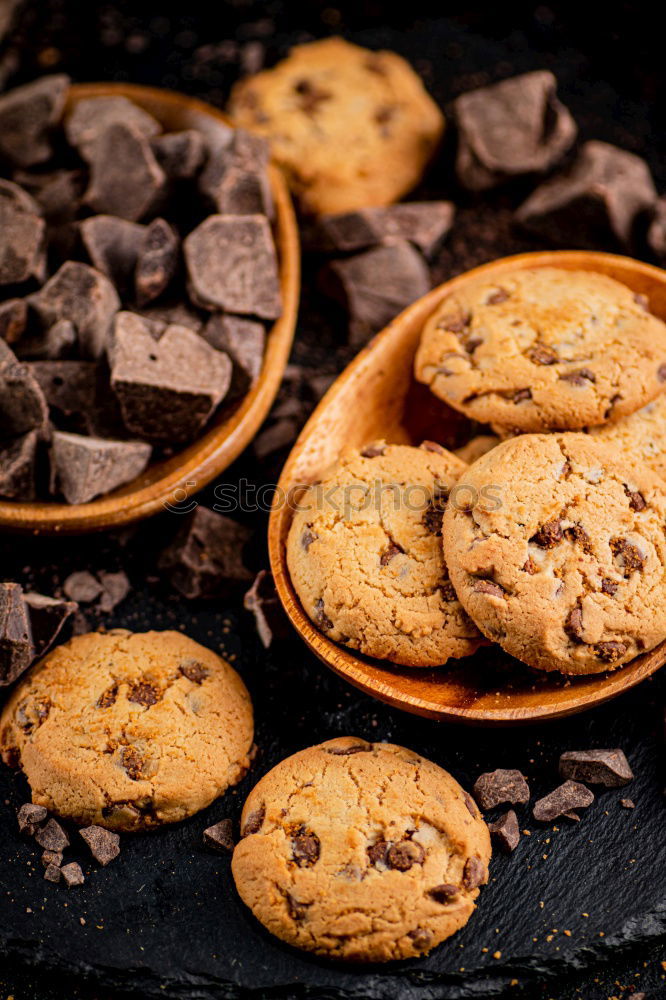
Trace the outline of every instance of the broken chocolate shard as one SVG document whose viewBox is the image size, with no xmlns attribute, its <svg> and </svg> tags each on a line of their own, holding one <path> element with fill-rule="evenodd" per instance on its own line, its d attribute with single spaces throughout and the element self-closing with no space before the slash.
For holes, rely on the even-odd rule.
<svg viewBox="0 0 666 1000">
<path fill-rule="evenodd" d="M 84 883 L 85 879 L 80 865 L 76 862 L 71 862 L 68 864 L 63 866 L 60 870 L 61 876 L 63 881 L 68 888 L 79 885 Z"/>
<path fill-rule="evenodd" d="M 25 434 L 32 430 L 44 431 L 48 418 L 48 412 L 44 395 L 28 366 L 18 361 L 17 357 L 4 341 L 0 340 L 0 440 Z"/>
<path fill-rule="evenodd" d="M 63 589 L 66 595 L 73 601 L 79 603 L 90 603 L 96 599 L 101 593 L 103 588 L 100 582 L 93 574 L 86 570 L 71 573 L 65 580 L 63 585 Z"/>
<path fill-rule="evenodd" d="M 139 251 L 144 238 L 145 228 L 139 224 L 115 216 L 102 214 L 89 217 L 80 223 L 80 232 L 83 245 L 94 267 L 108 277 L 120 292 L 126 294 L 132 289 Z"/>
<path fill-rule="evenodd" d="M 282 310 L 277 258 L 269 223 L 262 215 L 211 215 L 188 235 L 183 244 L 191 297 L 196 304 L 208 309 L 221 309 L 241 315 L 255 315 L 265 319 L 276 319 Z"/>
<path fill-rule="evenodd" d="M 106 613 L 112 612 L 118 604 L 124 600 L 130 591 L 130 583 L 128 578 L 124 571 L 110 572 L 101 571 L 98 575 L 102 587 L 102 591 L 98 605 L 99 610 Z"/>
<path fill-rule="evenodd" d="M 560 816 L 565 816 L 575 810 L 586 808 L 594 802 L 594 794 L 584 785 L 572 780 L 567 780 L 547 795 L 540 799 L 534 804 L 533 811 L 534 819 L 543 822 L 549 822 Z"/>
<path fill-rule="evenodd" d="M 429 272 L 423 258 L 411 244 L 402 239 L 329 264 L 323 278 L 324 290 L 340 301 L 348 312 L 349 318 L 348 337 L 351 345 L 360 346 L 381 329 L 409 304 L 426 293 L 431 287 Z"/>
<path fill-rule="evenodd" d="M 199 179 L 199 186 L 202 193 L 217 212 L 223 215 L 264 215 L 271 219 L 273 215 L 273 201 L 267 170 L 269 151 L 266 140 L 243 129 L 235 129 L 228 144 L 220 145 L 211 152 L 206 166 Z"/>
<path fill-rule="evenodd" d="M 77 332 L 73 323 L 67 319 L 61 319 L 47 329 L 33 335 L 22 338 L 15 346 L 17 356 L 22 360 L 40 359 L 45 360 L 57 360 L 65 358 L 72 353 L 77 343 Z"/>
<path fill-rule="evenodd" d="M 520 831 L 517 816 L 514 810 L 509 810 L 494 822 L 488 824 L 488 828 L 491 836 L 504 853 L 511 853 L 518 845 L 520 838 Z"/>
<path fill-rule="evenodd" d="M 163 553 L 159 561 L 160 568 L 167 570 L 173 585 L 187 598 L 191 599 L 228 593 L 250 581 L 252 577 L 242 560 L 243 551 L 252 534 L 250 529 L 212 510 L 199 506 L 185 521 L 172 543 Z"/>
<path fill-rule="evenodd" d="M 16 500 L 33 501 L 36 497 L 36 465 L 39 442 L 39 434 L 37 430 L 33 430 L 8 442 L 0 443 L 0 497 Z"/>
<path fill-rule="evenodd" d="M 71 113 L 67 118 L 65 124 L 65 131 L 69 144 L 76 148 L 84 160 L 90 160 L 96 140 L 113 125 L 118 124 L 131 126 L 147 139 L 156 136 L 163 131 L 158 121 L 132 101 L 122 96 L 115 97 L 97 97 L 87 98 L 77 101 Z"/>
<path fill-rule="evenodd" d="M 76 602 L 51 597 L 34 592 L 27 592 L 22 596 L 27 607 L 34 649 L 34 657 L 39 658 L 51 649 L 57 639 L 61 637 L 66 626 L 71 623 L 72 618 L 78 609 Z"/>
<path fill-rule="evenodd" d="M 4 340 L 11 345 L 18 340 L 25 329 L 27 320 L 27 305 L 24 299 L 16 298 L 6 300 L 0 304 L 0 339 Z"/>
<path fill-rule="evenodd" d="M 44 326 L 49 327 L 63 319 L 71 321 L 77 330 L 81 354 L 86 358 L 99 358 L 106 350 L 114 316 L 120 307 L 120 300 L 114 287 L 105 275 L 88 265 L 75 261 L 67 261 L 40 290 L 28 297 L 28 303 L 35 311 Z"/>
<path fill-rule="evenodd" d="M 395 240 L 409 241 L 429 259 L 435 254 L 450 231 L 456 209 L 450 201 L 416 202 L 361 209 L 355 212 L 321 216 L 312 242 L 313 248 L 327 252 L 347 253 L 362 250 Z"/>
<path fill-rule="evenodd" d="M 120 312 L 116 321 L 111 354 L 111 384 L 119 402 L 125 424 L 131 432 L 144 439 L 173 443 L 186 441 L 194 437 L 207 421 L 227 393 L 231 381 L 232 363 L 226 355 L 214 349 L 192 330 L 175 325 L 169 326 L 157 341 L 151 333 L 145 320 L 132 313 Z"/>
<path fill-rule="evenodd" d="M 54 488 L 60 491 L 69 504 L 83 504 L 134 479 L 144 471 L 150 459 L 152 448 L 146 441 L 117 441 L 79 435 L 61 431 L 54 431 L 51 442 L 51 458 Z"/>
<path fill-rule="evenodd" d="M 84 201 L 94 212 L 113 215 L 135 222 L 140 221 L 158 202 L 165 190 L 167 180 L 164 172 L 157 162 L 147 139 L 133 124 L 116 122 L 101 132 L 91 145 L 88 154 L 91 166 L 89 186 L 84 196 Z"/>
<path fill-rule="evenodd" d="M 63 853 L 60 851 L 46 850 L 42 853 L 41 862 L 45 869 L 52 865 L 53 865 L 59 868 L 62 864 L 63 858 Z"/>
<path fill-rule="evenodd" d="M 621 749 L 601 749 L 597 750 L 569 751 L 561 754 L 559 764 L 559 772 L 561 777 L 590 784 L 599 784 L 608 787 L 620 787 L 632 781 L 634 776 L 624 753 Z"/>
<path fill-rule="evenodd" d="M 46 867 L 44 874 L 44 879 L 51 882 L 56 883 L 60 882 L 62 877 L 62 870 L 57 864 L 49 863 Z"/>
<path fill-rule="evenodd" d="M 21 585 L 14 583 L 0 583 L 0 687 L 13 683 L 32 663 L 34 656 L 34 649 L 28 612 L 25 605 Z"/>
<path fill-rule="evenodd" d="M 38 205 L 25 191 L 11 181 L 0 179 L 0 285 L 13 285 L 23 283 L 34 277 L 42 280 L 45 275 L 44 243 L 46 226 Z"/>
<path fill-rule="evenodd" d="M 96 363 L 91 361 L 60 360 L 31 362 L 28 367 L 43 392 L 55 423 L 59 426 L 63 424 L 70 430 L 75 426 L 79 429 L 91 430 L 90 421 L 95 407 L 98 372 Z"/>
<path fill-rule="evenodd" d="M 231 358 L 233 365 L 232 383 L 229 392 L 230 398 L 234 398 L 248 391 L 256 382 L 262 369 L 266 340 L 266 330 L 262 323 L 253 319 L 228 314 L 214 313 L 201 332 L 203 337 L 213 348 L 224 352 Z"/>
<path fill-rule="evenodd" d="M 30 173 L 23 171 L 14 174 L 14 180 L 33 196 L 46 220 L 53 226 L 63 226 L 74 221 L 79 209 L 84 186 L 84 172 L 80 170 L 60 169 L 47 173 Z"/>
<path fill-rule="evenodd" d="M 94 859 L 103 866 L 107 865 L 120 854 L 120 836 L 102 827 L 96 825 L 92 825 L 79 830 L 80 835 L 87 845 Z"/>
<path fill-rule="evenodd" d="M 621 798 L 620 803 L 621 807 L 626 809 L 630 809 L 630 810 L 635 808 L 635 804 L 632 799 L 626 798 Z"/>
<path fill-rule="evenodd" d="M 220 852 L 233 851 L 235 845 L 233 834 L 233 825 L 231 819 L 226 818 L 204 830 L 203 835 L 204 844 L 208 847 Z"/>
<path fill-rule="evenodd" d="M 599 141 L 586 142 L 570 170 L 547 181 L 534 191 L 516 212 L 516 219 L 522 226 L 555 244 L 587 249 L 605 248 L 609 245 L 625 249 L 631 246 L 637 217 L 653 208 L 657 197 L 650 171 L 644 160 L 632 153 Z"/>
<path fill-rule="evenodd" d="M 479 776 L 473 787 L 473 795 L 480 808 L 485 811 L 503 804 L 523 804 L 528 802 L 530 797 L 529 786 L 525 777 L 518 769 L 498 769 L 492 772 L 487 772 Z"/>
<path fill-rule="evenodd" d="M 61 825 L 55 819 L 51 818 L 35 833 L 35 839 L 38 844 L 45 849 L 59 852 L 64 850 L 70 843 L 69 837 Z"/>
<path fill-rule="evenodd" d="M 144 230 L 138 250 L 135 273 L 135 285 L 136 299 L 139 306 L 144 306 L 160 296 L 167 288 L 175 274 L 178 266 L 180 243 L 179 236 L 171 225 L 162 218 L 157 218 Z"/>
<path fill-rule="evenodd" d="M 274 638 L 284 638 L 290 634 L 290 630 L 288 621 L 276 591 L 272 575 L 268 570 L 261 570 L 257 575 L 250 589 L 245 594 L 243 603 L 245 609 L 253 614 L 257 633 L 264 647 L 268 650 Z"/>
<path fill-rule="evenodd" d="M 160 166 L 170 180 L 175 181 L 186 180 L 194 177 L 198 172 L 203 164 L 206 154 L 205 142 L 201 132 L 194 129 L 189 129 L 157 136 L 151 140 L 151 147 Z"/>
<path fill-rule="evenodd" d="M 509 179 L 528 174 L 544 172 L 560 160 L 573 143 L 577 134 L 577 127 L 570 113 L 556 96 L 557 82 L 552 72 L 542 70 L 525 74 L 465 93 L 454 101 L 454 110 L 459 136 L 456 170 L 460 182 L 470 190 L 479 191 L 488 189 Z"/>
<path fill-rule="evenodd" d="M 61 117 L 70 83 L 69 78 L 62 73 L 43 77 L 0 96 L 0 157 L 7 160 L 17 167 L 29 167 L 47 161 L 53 153 L 49 134 Z"/>
<path fill-rule="evenodd" d="M 19 832 L 27 836 L 34 836 L 38 829 L 46 822 L 48 815 L 46 808 L 40 805 L 29 803 L 24 803 L 17 812 L 17 817 Z"/>
</svg>

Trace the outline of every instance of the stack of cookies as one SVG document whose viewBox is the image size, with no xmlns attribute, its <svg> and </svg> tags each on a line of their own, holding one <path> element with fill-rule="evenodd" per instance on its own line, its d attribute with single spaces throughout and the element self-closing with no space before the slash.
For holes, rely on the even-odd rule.
<svg viewBox="0 0 666 1000">
<path fill-rule="evenodd" d="M 649 311 L 647 299 L 601 273 L 542 267 L 505 272 L 500 281 L 481 277 L 446 298 L 425 325 L 415 363 L 415 376 L 445 402 L 470 418 L 470 441 L 455 456 L 431 441 L 418 448 L 381 442 L 344 454 L 323 483 L 308 489 L 291 526 L 287 554 L 292 581 L 307 614 L 325 635 L 365 654 L 408 666 L 431 667 L 474 652 L 481 643 L 491 640 L 534 669 L 582 675 L 615 669 L 666 640 L 666 485 L 663 479 L 666 451 L 661 430 L 666 412 L 666 325 Z"/>
</svg>

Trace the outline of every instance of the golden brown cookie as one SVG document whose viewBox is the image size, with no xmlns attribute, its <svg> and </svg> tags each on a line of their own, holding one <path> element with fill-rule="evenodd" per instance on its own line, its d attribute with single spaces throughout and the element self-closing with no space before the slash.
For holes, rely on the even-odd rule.
<svg viewBox="0 0 666 1000">
<path fill-rule="evenodd" d="M 294 47 L 287 58 L 273 68 L 238 82 L 231 93 L 230 111 L 237 123 L 270 139 L 272 156 L 285 172 L 291 187 L 306 211 L 317 214 L 346 212 L 369 206 L 386 205 L 400 198 L 417 184 L 441 137 L 445 119 L 410 65 L 395 52 L 367 50 L 335 37 Z"/>
<path fill-rule="evenodd" d="M 482 278 L 446 298 L 425 325 L 415 363 L 415 376 L 446 402 L 479 422 L 495 424 L 525 432 L 551 429 L 574 430 L 607 422 L 636 411 L 661 393 L 666 383 L 666 324 L 648 312 L 644 298 L 613 279 L 591 271 L 570 271 L 546 267 L 509 272 L 498 279 Z"/>
<path fill-rule="evenodd" d="M 448 505 L 443 522 L 444 551 L 451 578 L 460 600 L 481 631 L 513 655 L 535 668 L 569 674 L 586 674 L 615 669 L 666 639 L 666 485 L 655 473 L 584 434 L 526 435 L 507 440 L 478 460 L 461 477 L 457 488 L 468 491 L 468 507 Z"/>
<path fill-rule="evenodd" d="M 0 751 L 5 762 L 22 768 L 31 786 L 33 802 L 82 824 L 96 824 L 118 830 L 133 831 L 183 819 L 202 809 L 243 777 L 248 768 L 253 735 L 253 718 L 250 697 L 239 675 L 219 656 L 176 631 L 136 634 L 120 629 L 78 636 L 50 653 L 26 675 L 11 694 L 0 717 Z"/>
<path fill-rule="evenodd" d="M 611 423 L 588 429 L 588 433 L 595 439 L 608 445 L 615 450 L 617 454 L 624 454 L 634 462 L 643 463 L 663 478 L 666 478 L 666 393 L 662 393 L 651 403 L 632 414 Z"/>
<path fill-rule="evenodd" d="M 442 512 L 457 478 L 467 466 L 437 444 L 419 448 L 375 442 L 361 451 L 349 450 L 321 483 L 309 488 L 299 502 L 288 537 L 287 560 L 292 582 L 305 610 L 316 626 L 331 639 L 371 656 L 414 667 L 443 665 L 449 658 L 471 655 L 483 639 L 464 612 L 451 585 L 442 554 L 441 533 Z"/>
<path fill-rule="evenodd" d="M 467 464 L 471 464 L 495 447 L 500 443 L 500 437 L 494 434 L 478 434 L 473 437 L 464 445 L 454 450 L 454 454 Z"/>
<path fill-rule="evenodd" d="M 242 813 L 241 838 L 233 853 L 232 870 L 238 892 L 258 920 L 273 934 L 292 945 L 336 959 L 352 961 L 385 961 L 423 955 L 463 926 L 474 911 L 480 885 L 487 883 L 491 850 L 488 830 L 471 798 L 445 770 L 409 750 L 390 744 L 372 744 L 358 738 L 342 737 L 305 749 L 281 762 L 258 783 L 248 797 Z"/>
</svg>

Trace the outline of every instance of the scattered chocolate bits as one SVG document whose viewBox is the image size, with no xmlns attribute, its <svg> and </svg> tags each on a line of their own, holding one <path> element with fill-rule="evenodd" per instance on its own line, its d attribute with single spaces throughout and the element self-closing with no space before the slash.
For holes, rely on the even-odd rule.
<svg viewBox="0 0 666 1000">
<path fill-rule="evenodd" d="M 43 827 L 38 829 L 34 836 L 37 843 L 45 849 L 58 852 L 63 851 L 70 843 L 69 837 L 61 825 L 55 819 L 49 818 Z"/>
<path fill-rule="evenodd" d="M 540 822 L 549 822 L 560 816 L 565 816 L 574 810 L 586 808 L 594 802 L 594 794 L 584 785 L 572 780 L 567 780 L 547 795 L 535 802 L 533 809 L 533 817 Z"/>
<path fill-rule="evenodd" d="M 590 784 L 599 784 L 608 787 L 620 787 L 632 781 L 634 776 L 624 753 L 621 749 L 568 751 L 561 755 L 559 763 L 559 772 L 561 777 Z"/>
<path fill-rule="evenodd" d="M 46 822 L 48 815 L 46 808 L 42 806 L 31 803 L 25 803 L 19 809 L 17 813 L 18 824 L 20 833 L 30 836 L 34 836 L 42 825 Z"/>
<path fill-rule="evenodd" d="M 46 868 L 53 865 L 59 868 L 62 864 L 63 858 L 63 853 L 60 851 L 45 850 L 41 857 L 41 863 Z"/>
<path fill-rule="evenodd" d="M 492 838 L 504 853 L 511 853 L 518 845 L 520 838 L 520 833 L 517 816 L 514 810 L 509 810 L 493 822 L 488 824 L 488 828 Z"/>
<path fill-rule="evenodd" d="M 120 854 L 120 836 L 95 824 L 79 830 L 79 834 L 86 843 L 94 859 L 103 866 L 107 865 Z"/>
<path fill-rule="evenodd" d="M 85 879 L 80 865 L 76 862 L 71 862 L 59 869 L 63 881 L 68 888 L 79 885 L 84 883 Z"/>
<path fill-rule="evenodd" d="M 268 650 L 274 638 L 286 638 L 290 633 L 289 623 L 274 585 L 272 574 L 266 570 L 260 570 L 251 587 L 244 596 L 244 608 L 253 614 L 257 633 L 264 647 Z"/>
<path fill-rule="evenodd" d="M 497 770 L 480 775 L 473 787 L 473 795 L 480 808 L 485 811 L 503 804 L 523 804 L 528 802 L 530 797 L 529 786 L 525 777 L 518 769 L 498 769 Z"/>
<path fill-rule="evenodd" d="M 187 598 L 193 599 L 232 592 L 235 588 L 250 581 L 252 577 L 242 560 L 243 550 L 252 535 L 251 530 L 224 516 L 206 508 L 199 506 L 192 514 L 187 516 L 173 543 L 163 552 L 159 562 L 160 568 L 168 571 L 173 585 Z"/>
<path fill-rule="evenodd" d="M 203 835 L 204 844 L 216 851 L 222 852 L 233 851 L 235 844 L 233 834 L 233 825 L 231 819 L 226 818 L 204 830 Z"/>
</svg>

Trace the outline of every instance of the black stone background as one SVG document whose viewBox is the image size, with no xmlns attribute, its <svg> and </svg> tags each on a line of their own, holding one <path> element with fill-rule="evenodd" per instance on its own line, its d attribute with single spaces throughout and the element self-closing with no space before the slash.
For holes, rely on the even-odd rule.
<svg viewBox="0 0 666 1000">
<path fill-rule="evenodd" d="M 80 539 L 0 539 L 0 576 L 54 593 L 73 569 L 126 569 L 133 583 L 132 595 L 110 616 L 90 615 L 91 625 L 177 628 L 234 657 L 253 694 L 260 753 L 243 785 L 188 822 L 147 836 L 125 837 L 122 857 L 106 870 L 85 863 L 86 885 L 71 891 L 43 882 L 38 851 L 17 836 L 14 812 L 27 790 L 5 769 L 0 778 L 0 996 L 25 1000 L 106 997 L 398 998 L 402 1000 L 495 996 L 598 1000 L 644 991 L 649 998 L 663 997 L 666 924 L 662 732 L 664 677 L 656 677 L 606 707 L 556 724 L 498 731 L 465 730 L 401 714 L 356 692 L 320 665 L 296 639 L 263 651 L 239 597 L 223 602 L 183 602 L 155 571 L 155 555 L 181 521 L 175 514 L 166 514 L 132 531 Z M 340 968 L 290 950 L 262 931 L 235 895 L 227 858 L 202 849 L 201 830 L 226 815 L 237 819 L 244 796 L 259 776 L 288 754 L 316 741 L 347 733 L 406 744 L 445 766 L 468 788 L 480 771 L 500 766 L 521 767 L 538 795 L 555 785 L 558 754 L 565 749 L 621 745 L 637 772 L 628 790 L 603 792 L 578 825 L 539 828 L 522 809 L 521 826 L 531 830 L 511 857 L 496 856 L 476 914 L 464 930 L 425 959 L 379 968 Z M 47 71 L 66 70 L 77 80 L 118 79 L 176 88 L 223 104 L 230 84 L 255 59 L 276 60 L 293 42 L 339 31 L 364 44 L 394 48 L 412 60 L 443 107 L 463 90 L 529 69 L 551 67 L 558 76 L 561 95 L 579 121 L 582 137 L 610 140 L 647 157 L 661 191 L 666 188 L 666 159 L 659 96 L 664 73 L 656 4 L 473 5 L 449 15 L 414 1 L 396 9 L 365 0 L 352 4 L 187 1 L 173 10 L 163 3 L 40 1 L 27 4 L 12 37 L 0 45 L 0 81 L 21 82 Z M 461 194 L 451 176 L 451 136 L 420 195 L 452 197 L 460 207 L 454 232 L 432 269 L 435 281 L 502 254 L 540 246 L 511 230 L 510 212 L 525 190 L 520 186 L 479 201 Z M 320 372 L 337 373 L 351 356 L 344 344 L 344 319 L 315 290 L 317 262 L 306 261 L 302 312 L 292 360 Z M 285 453 L 259 464 L 250 450 L 219 479 L 226 484 L 274 482 Z M 251 563 L 265 566 L 265 515 L 248 512 L 237 515 L 258 528 Z M 308 406 L 314 400 L 293 380 L 280 395 L 299 394 Z M 635 811 L 620 808 L 623 795 L 635 799 Z M 211 504 L 211 487 L 200 498 Z"/>
</svg>

